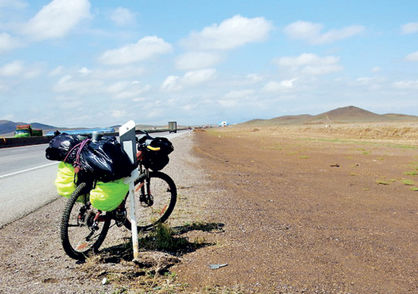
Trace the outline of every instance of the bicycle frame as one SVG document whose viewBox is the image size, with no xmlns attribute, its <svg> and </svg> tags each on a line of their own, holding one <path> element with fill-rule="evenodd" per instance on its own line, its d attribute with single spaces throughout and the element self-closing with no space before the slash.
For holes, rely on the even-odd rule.
<svg viewBox="0 0 418 294">
<path fill-rule="evenodd" d="M 161 154 L 149 152 L 159 152 L 161 147 L 152 145 L 154 138 L 144 132 L 145 136 L 139 139 L 133 134 L 133 128 L 125 127 L 120 134 L 120 143 L 131 158 L 131 162 L 136 162 L 136 168 L 131 171 L 130 175 L 122 180 L 129 188 L 128 193 L 124 195 L 118 195 L 124 199 L 116 208 L 112 207 L 108 210 L 101 211 L 94 207 L 90 201 L 91 192 L 94 188 L 97 180 L 94 175 L 79 169 L 74 181 L 76 187 L 65 207 L 61 222 L 61 239 L 63 247 L 68 256 L 80 260 L 85 258 L 89 252 L 96 252 L 103 242 L 110 227 L 111 221 L 115 221 L 114 225 L 124 226 L 131 231 L 134 257 L 134 261 L 139 257 L 138 232 L 151 230 L 158 224 L 167 220 L 174 208 L 177 196 L 177 190 L 174 181 L 166 174 L 160 171 L 168 162 L 168 154 L 163 153 L 167 158 L 162 157 L 162 161 L 158 163 L 159 157 L 147 157 Z M 140 219 L 136 220 L 136 213 Z M 132 121 L 127 125 L 133 125 Z"/>
</svg>

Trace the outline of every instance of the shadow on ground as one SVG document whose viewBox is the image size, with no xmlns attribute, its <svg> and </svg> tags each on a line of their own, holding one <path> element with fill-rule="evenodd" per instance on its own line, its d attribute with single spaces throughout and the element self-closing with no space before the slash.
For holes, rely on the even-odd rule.
<svg viewBox="0 0 418 294">
<path fill-rule="evenodd" d="M 215 243 L 208 242 L 203 238 L 197 238 L 191 241 L 184 234 L 195 231 L 199 231 L 207 233 L 214 233 L 223 232 L 224 224 L 218 223 L 193 223 L 171 228 L 164 224 L 158 225 L 152 232 L 147 232 L 145 236 L 139 239 L 139 246 L 140 250 L 139 259 L 132 263 L 133 256 L 131 239 L 126 238 L 124 243 L 103 249 L 100 253 L 86 260 L 82 267 L 89 275 L 91 279 L 103 280 L 105 277 L 107 282 L 124 289 L 130 289 L 153 290 L 158 284 L 158 288 L 180 292 L 183 290 L 183 285 L 176 283 L 176 275 L 169 272 L 169 268 L 181 261 L 179 257 L 205 247 L 215 245 Z"/>
<path fill-rule="evenodd" d="M 212 233 L 223 232 L 224 223 L 192 223 L 174 227 L 170 227 L 164 224 L 160 224 L 153 231 L 147 232 L 145 236 L 139 239 L 139 246 L 141 254 L 144 252 L 153 252 L 158 255 L 157 252 L 164 253 L 173 257 L 177 258 L 205 247 L 215 245 L 215 243 L 208 242 L 203 238 L 198 238 L 192 241 L 190 241 L 188 237 L 182 236 L 185 234 L 194 231 L 199 231 Z M 127 261 L 132 261 L 133 258 L 132 243 L 130 239 L 126 238 L 124 243 L 103 249 L 97 256 L 102 263 L 120 263 L 122 260 Z M 149 262 L 145 262 L 142 266 L 149 267 Z"/>
</svg>

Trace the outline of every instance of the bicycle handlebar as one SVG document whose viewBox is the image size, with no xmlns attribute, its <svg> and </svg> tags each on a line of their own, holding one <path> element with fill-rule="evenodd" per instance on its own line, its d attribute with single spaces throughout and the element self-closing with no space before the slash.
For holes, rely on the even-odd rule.
<svg viewBox="0 0 418 294">
<path fill-rule="evenodd" d="M 151 140 L 155 138 L 151 136 L 148 134 L 148 132 L 143 131 L 144 135 L 144 136 L 138 139 L 137 137 L 137 141 L 139 144 L 143 144 L 145 143 L 147 139 Z"/>
</svg>

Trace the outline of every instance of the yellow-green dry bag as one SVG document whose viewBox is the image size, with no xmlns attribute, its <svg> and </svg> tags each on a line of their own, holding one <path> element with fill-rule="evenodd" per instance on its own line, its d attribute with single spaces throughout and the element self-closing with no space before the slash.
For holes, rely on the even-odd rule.
<svg viewBox="0 0 418 294">
<path fill-rule="evenodd" d="M 58 194 L 67 198 L 70 198 L 72 194 L 75 190 L 76 186 L 74 182 L 74 168 L 71 164 L 62 162 L 60 162 L 58 166 L 58 170 L 56 180 L 55 178 L 55 183 L 57 190 Z M 84 195 L 80 195 L 77 200 L 79 202 L 84 202 Z"/>
<path fill-rule="evenodd" d="M 105 182 L 97 182 L 96 187 L 90 191 L 90 201 L 93 206 L 94 207 L 99 210 L 106 211 L 112 211 L 118 207 L 125 197 L 129 190 L 129 184 L 125 184 L 123 178 L 118 180 L 104 183 Z"/>
<path fill-rule="evenodd" d="M 60 162 L 58 166 L 58 170 L 56 179 L 55 180 L 55 184 L 57 189 L 57 193 L 62 196 L 69 198 L 76 188 L 76 186 L 74 183 L 74 168 L 71 164 L 62 162 Z"/>
</svg>

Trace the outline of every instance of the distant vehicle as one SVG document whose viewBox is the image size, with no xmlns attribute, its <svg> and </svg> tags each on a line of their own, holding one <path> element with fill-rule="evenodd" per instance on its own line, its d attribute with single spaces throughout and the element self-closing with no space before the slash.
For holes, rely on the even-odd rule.
<svg viewBox="0 0 418 294">
<path fill-rule="evenodd" d="M 43 135 L 43 131 L 40 129 L 32 129 L 31 125 L 29 124 L 25 124 L 27 125 L 17 125 L 14 137 L 18 138 L 21 137 L 44 136 Z"/>
<path fill-rule="evenodd" d="M 96 132 L 100 134 L 109 133 L 115 133 L 115 129 L 113 128 L 93 128 L 89 129 L 85 129 L 69 130 L 62 130 L 59 132 L 63 133 L 66 133 L 72 135 L 90 135 L 94 132 Z M 51 131 L 46 134 L 46 136 L 54 136 L 56 131 Z"/>
<path fill-rule="evenodd" d="M 225 121 L 223 121 L 220 123 L 219 124 L 220 127 L 224 127 L 228 126 L 228 123 Z"/>
<path fill-rule="evenodd" d="M 175 132 L 174 133 L 178 132 L 177 131 L 177 122 L 175 121 L 170 121 L 172 122 L 168 122 L 168 125 L 169 133 Z"/>
</svg>

